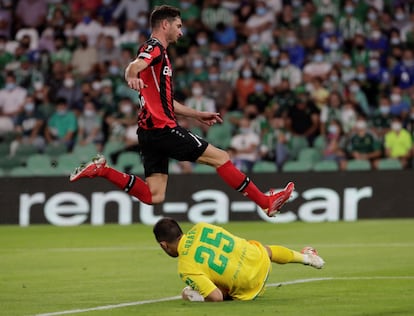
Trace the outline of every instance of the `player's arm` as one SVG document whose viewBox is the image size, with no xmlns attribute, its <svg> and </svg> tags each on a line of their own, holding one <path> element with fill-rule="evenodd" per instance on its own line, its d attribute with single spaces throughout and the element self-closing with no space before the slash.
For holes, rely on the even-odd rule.
<svg viewBox="0 0 414 316">
<path fill-rule="evenodd" d="M 219 113 L 213 112 L 208 112 L 198 111 L 194 109 L 188 107 L 175 100 L 174 101 L 174 111 L 176 114 L 195 119 L 209 126 L 210 126 L 216 123 L 222 123 L 223 121 Z"/>
<path fill-rule="evenodd" d="M 142 71 L 148 67 L 148 66 L 147 62 L 140 58 L 136 58 L 134 61 L 130 62 L 125 71 L 125 79 L 127 82 L 129 87 L 134 90 L 138 91 L 142 89 L 146 86 L 142 79 L 138 78 L 138 74 Z"/>
</svg>

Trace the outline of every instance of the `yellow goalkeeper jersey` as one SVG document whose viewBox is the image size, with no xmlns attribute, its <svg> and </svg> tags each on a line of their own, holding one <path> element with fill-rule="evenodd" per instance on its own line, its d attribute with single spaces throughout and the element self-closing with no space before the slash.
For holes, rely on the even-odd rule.
<svg viewBox="0 0 414 316">
<path fill-rule="evenodd" d="M 263 291 L 266 280 L 271 268 L 271 263 L 266 250 L 263 245 L 255 241 L 249 241 L 235 236 L 223 228 L 213 225 L 205 223 L 199 223 L 194 226 L 181 238 L 178 248 L 178 272 L 183 281 L 199 292 L 204 297 L 208 296 L 216 287 L 226 290 L 233 299 L 244 300 L 249 300 L 253 299 Z"/>
</svg>

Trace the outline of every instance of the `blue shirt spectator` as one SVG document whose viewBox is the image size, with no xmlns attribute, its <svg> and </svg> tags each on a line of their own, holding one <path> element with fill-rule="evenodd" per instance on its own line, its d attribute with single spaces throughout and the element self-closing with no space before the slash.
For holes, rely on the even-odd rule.
<svg viewBox="0 0 414 316">
<path fill-rule="evenodd" d="M 392 72 L 395 84 L 396 84 L 402 89 L 408 89 L 414 85 L 414 57 L 413 53 L 411 49 L 406 49 L 403 54 L 402 59 L 394 68 Z"/>
</svg>

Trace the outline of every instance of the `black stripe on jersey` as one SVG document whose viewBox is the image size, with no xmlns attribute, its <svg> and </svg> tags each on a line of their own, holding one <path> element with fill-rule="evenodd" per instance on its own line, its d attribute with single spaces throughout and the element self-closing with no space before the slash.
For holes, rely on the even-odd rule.
<svg viewBox="0 0 414 316">
<path fill-rule="evenodd" d="M 168 95 L 162 93 L 161 96 L 161 101 L 163 109 L 164 112 L 167 117 L 173 120 L 174 120 L 174 116 L 171 112 L 168 105 L 168 101 L 170 99 L 173 103 L 173 99 L 171 95 L 166 96 Z M 162 92 L 166 92 L 167 90 L 167 77 L 168 75 L 161 73 L 160 76 L 160 93 Z M 163 60 L 162 63 L 162 67 L 161 72 L 166 66 L 167 68 L 168 64 L 166 61 L 165 55 L 165 51 L 162 51 Z M 172 78 L 169 79 L 172 80 Z"/>
</svg>

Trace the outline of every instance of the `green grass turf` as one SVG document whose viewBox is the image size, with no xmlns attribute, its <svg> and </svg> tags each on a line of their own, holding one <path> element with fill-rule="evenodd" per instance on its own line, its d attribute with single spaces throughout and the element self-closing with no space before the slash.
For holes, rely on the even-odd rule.
<svg viewBox="0 0 414 316">
<path fill-rule="evenodd" d="M 136 315 L 234 315 L 318 315 L 414 315 L 414 220 L 367 220 L 349 223 L 342 222 L 313 224 L 300 222 L 288 224 L 271 224 L 263 222 L 233 223 L 223 226 L 239 236 L 269 244 L 280 244 L 299 250 L 306 245 L 314 245 L 327 262 L 325 268 L 320 270 L 296 264 L 284 265 L 274 265 L 268 284 L 312 278 L 333 278 L 310 282 L 268 287 L 264 295 L 256 300 L 247 302 L 194 303 L 177 300 L 78 313 L 69 315 L 123 316 Z M 151 227 L 136 224 L 129 226 L 108 225 L 96 227 L 86 225 L 73 227 L 35 226 L 24 228 L 0 225 L 0 315 L 33 315 L 178 296 L 184 286 L 176 274 L 176 260 L 165 255 L 153 239 Z M 188 229 L 191 224 L 185 223 L 182 228 Z"/>
</svg>

